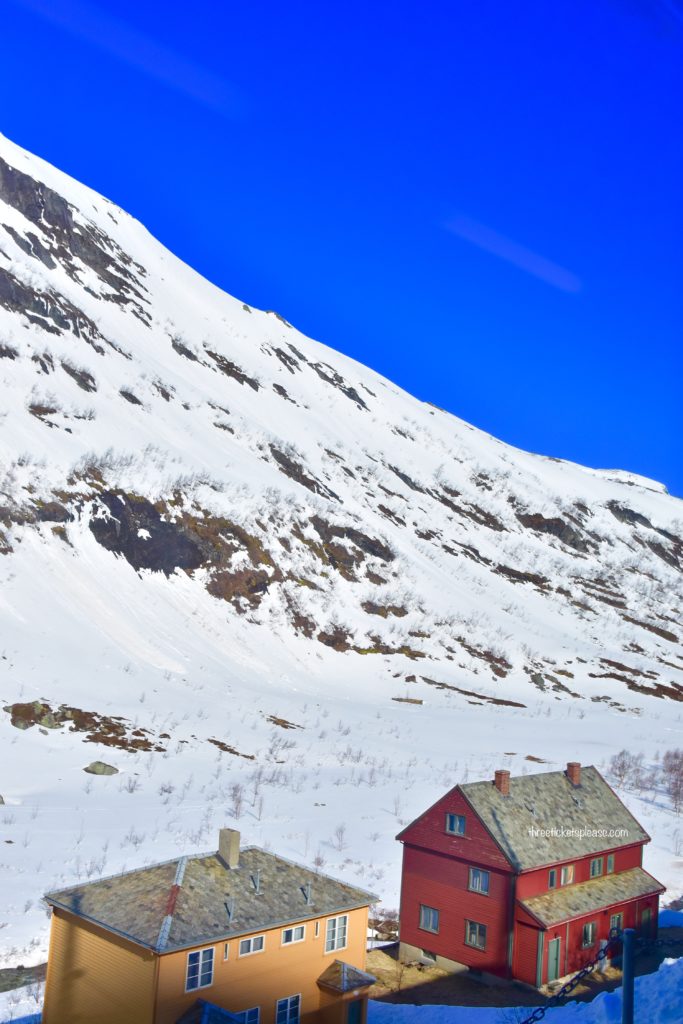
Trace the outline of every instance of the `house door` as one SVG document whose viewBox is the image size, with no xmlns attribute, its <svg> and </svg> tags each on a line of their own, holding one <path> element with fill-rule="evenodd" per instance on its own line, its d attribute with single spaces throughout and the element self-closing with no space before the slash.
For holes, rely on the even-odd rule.
<svg viewBox="0 0 683 1024">
<path fill-rule="evenodd" d="M 557 980 L 560 975 L 560 950 L 561 942 L 560 938 L 556 938 L 549 941 L 548 946 L 548 964 L 547 981 L 550 982 Z"/>
<path fill-rule="evenodd" d="M 363 1014 L 363 999 L 357 999 L 347 1003 L 347 1011 L 346 1020 L 347 1024 L 362 1024 Z"/>
<path fill-rule="evenodd" d="M 651 908 L 646 907 L 642 909 L 641 914 L 640 929 L 642 934 L 646 936 L 650 936 L 652 931 L 652 915 Z"/>
</svg>

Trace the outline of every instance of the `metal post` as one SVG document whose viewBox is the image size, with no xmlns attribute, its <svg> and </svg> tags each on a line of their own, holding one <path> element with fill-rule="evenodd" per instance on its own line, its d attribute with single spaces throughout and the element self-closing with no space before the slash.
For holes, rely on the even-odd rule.
<svg viewBox="0 0 683 1024">
<path fill-rule="evenodd" d="M 634 975 L 635 941 L 636 931 L 630 927 L 623 930 L 623 946 L 622 969 L 623 973 L 622 984 L 622 1024 L 633 1024 L 634 1020 Z"/>
</svg>

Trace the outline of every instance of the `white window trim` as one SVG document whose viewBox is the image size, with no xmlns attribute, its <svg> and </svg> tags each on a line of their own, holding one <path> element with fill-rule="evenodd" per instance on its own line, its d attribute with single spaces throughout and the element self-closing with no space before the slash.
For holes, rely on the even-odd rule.
<svg viewBox="0 0 683 1024">
<path fill-rule="evenodd" d="M 286 1001 L 289 1003 L 292 999 L 298 998 L 299 1002 L 298 1007 L 299 1011 L 298 1016 L 298 1020 L 301 1021 L 302 1013 L 302 998 L 301 993 L 295 993 L 287 997 L 283 997 L 275 1000 L 275 1013 L 274 1018 L 275 1024 L 277 1024 L 278 1003 Z M 289 1018 L 289 1011 L 288 1016 Z"/>
<path fill-rule="evenodd" d="M 306 926 L 305 925 L 295 925 L 282 929 L 281 940 L 281 945 L 286 946 L 293 945 L 305 941 L 306 935 Z M 300 939 L 294 938 L 286 942 L 284 937 L 286 932 L 289 931 L 295 932 L 298 928 L 302 928 L 303 933 Z"/>
<path fill-rule="evenodd" d="M 331 955 L 347 948 L 348 947 L 349 927 L 349 914 L 343 914 L 325 919 L 324 940 L 324 955 Z M 327 949 L 327 928 L 330 921 L 339 922 L 342 918 L 346 918 L 346 933 L 344 945 L 336 945 L 330 950 Z M 336 942 L 336 933 L 335 935 L 335 944 Z"/>
<path fill-rule="evenodd" d="M 224 942 L 223 947 L 223 960 L 224 962 L 228 960 L 229 958 L 229 942 Z"/>
<path fill-rule="evenodd" d="M 185 992 L 190 993 L 198 991 L 212 986 L 214 982 L 215 966 L 216 960 L 215 951 L 215 947 L 205 947 L 200 949 L 189 950 L 187 954 L 185 974 Z M 190 955 L 199 953 L 199 964 L 198 985 L 188 989 L 189 959 Z M 201 984 L 202 964 L 202 955 L 210 950 L 212 951 L 211 966 L 211 980 L 205 984 Z"/>
<path fill-rule="evenodd" d="M 262 933 L 257 935 L 249 936 L 239 940 L 238 951 L 238 958 L 246 957 L 252 955 L 256 955 L 265 952 L 265 948 L 266 944 L 265 939 L 265 934 Z M 258 938 L 263 938 L 263 944 L 261 949 L 251 949 L 247 952 L 242 952 L 241 948 L 242 942 L 247 941 L 251 942 Z"/>
<path fill-rule="evenodd" d="M 582 949 L 588 949 L 595 945 L 597 938 L 597 923 L 595 920 L 590 922 L 586 922 L 583 926 L 582 933 Z M 584 942 L 584 937 L 586 928 L 589 928 L 591 932 L 591 937 L 589 942 Z"/>
<path fill-rule="evenodd" d="M 251 1007 L 244 1010 L 236 1012 L 234 1016 L 242 1018 L 245 1023 L 246 1024 L 247 1015 L 256 1012 L 256 1024 L 260 1024 L 261 1015 L 260 1012 L 260 1006 L 254 1006 L 256 1007 Z"/>
</svg>

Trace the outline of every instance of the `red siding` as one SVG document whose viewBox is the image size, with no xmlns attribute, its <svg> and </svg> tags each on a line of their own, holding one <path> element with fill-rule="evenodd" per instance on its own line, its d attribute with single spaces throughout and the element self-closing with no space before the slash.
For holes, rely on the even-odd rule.
<svg viewBox="0 0 683 1024">
<path fill-rule="evenodd" d="M 652 896 L 628 903 L 616 904 L 608 909 L 590 914 L 571 922 L 551 927 L 545 931 L 544 942 L 542 984 L 548 979 L 548 949 L 550 940 L 560 938 L 560 975 L 572 974 L 580 969 L 586 962 L 594 957 L 600 946 L 600 941 L 609 938 L 610 916 L 619 912 L 623 913 L 623 927 L 640 928 L 643 908 L 650 907 L 653 923 L 656 924 L 658 908 L 658 896 Z M 534 944 L 538 932 L 524 922 L 529 919 L 519 907 L 515 931 L 514 976 L 535 985 L 537 945 L 533 944 L 530 932 L 534 932 Z M 588 948 L 582 948 L 583 925 L 595 921 L 597 926 L 595 944 Z"/>
<path fill-rule="evenodd" d="M 518 923 L 515 930 L 515 940 L 513 958 L 513 973 L 514 977 L 536 987 L 537 979 L 537 954 L 539 929 L 523 923 Z"/>
<path fill-rule="evenodd" d="M 642 843 L 612 851 L 608 850 L 584 858 L 557 862 L 555 866 L 558 873 L 557 886 L 559 888 L 559 869 L 562 864 L 574 864 L 574 884 L 590 880 L 590 861 L 597 856 L 602 856 L 604 860 L 603 867 L 603 876 L 606 872 L 606 860 L 609 853 L 614 853 L 615 859 L 614 873 L 627 870 L 642 865 Z M 517 886 L 517 897 L 521 899 L 529 898 L 549 891 L 548 882 L 549 866 L 526 872 L 519 876 Z"/>
<path fill-rule="evenodd" d="M 487 866 L 480 858 L 462 859 L 404 845 L 400 924 L 400 940 L 477 969 L 501 975 L 507 975 L 507 943 L 510 914 L 510 874 L 489 868 L 489 895 L 469 892 L 469 866 Z M 485 951 L 465 945 L 465 920 L 475 921 L 487 927 L 487 943 Z M 419 928 L 420 903 L 436 909 L 440 914 L 438 935 Z M 473 854 L 480 852 L 472 842 L 469 847 Z"/>
<path fill-rule="evenodd" d="M 502 870 L 510 870 L 509 863 L 460 791 L 459 787 L 455 787 L 401 833 L 398 838 L 407 844 L 426 848 L 434 851 L 488 867 L 496 867 Z M 446 833 L 446 813 L 452 813 L 464 815 L 466 819 L 466 834 L 462 836 L 454 836 Z"/>
</svg>

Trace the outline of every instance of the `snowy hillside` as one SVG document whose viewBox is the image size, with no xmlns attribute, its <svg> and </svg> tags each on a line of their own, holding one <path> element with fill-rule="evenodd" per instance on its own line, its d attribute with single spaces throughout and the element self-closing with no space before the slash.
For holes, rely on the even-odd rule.
<svg viewBox="0 0 683 1024">
<path fill-rule="evenodd" d="M 278 314 L 250 308 L 202 279 L 111 203 L 0 137 L 0 704 L 0 953 L 8 964 L 42 958 L 48 921 L 38 901 L 45 889 L 213 845 L 218 826 L 236 821 L 248 839 L 371 887 L 396 906 L 400 853 L 393 834 L 451 784 L 508 766 L 514 772 L 555 767 L 574 759 L 600 766 L 623 746 L 652 758 L 681 741 L 683 505 L 660 484 L 620 471 L 598 471 L 517 450 L 401 390 L 368 369 L 301 335 Z M 647 866 L 677 893 L 683 890 L 678 820 L 655 785 L 625 798 L 655 840 Z M 83 773 L 94 760 L 114 767 L 116 776 Z"/>
</svg>

